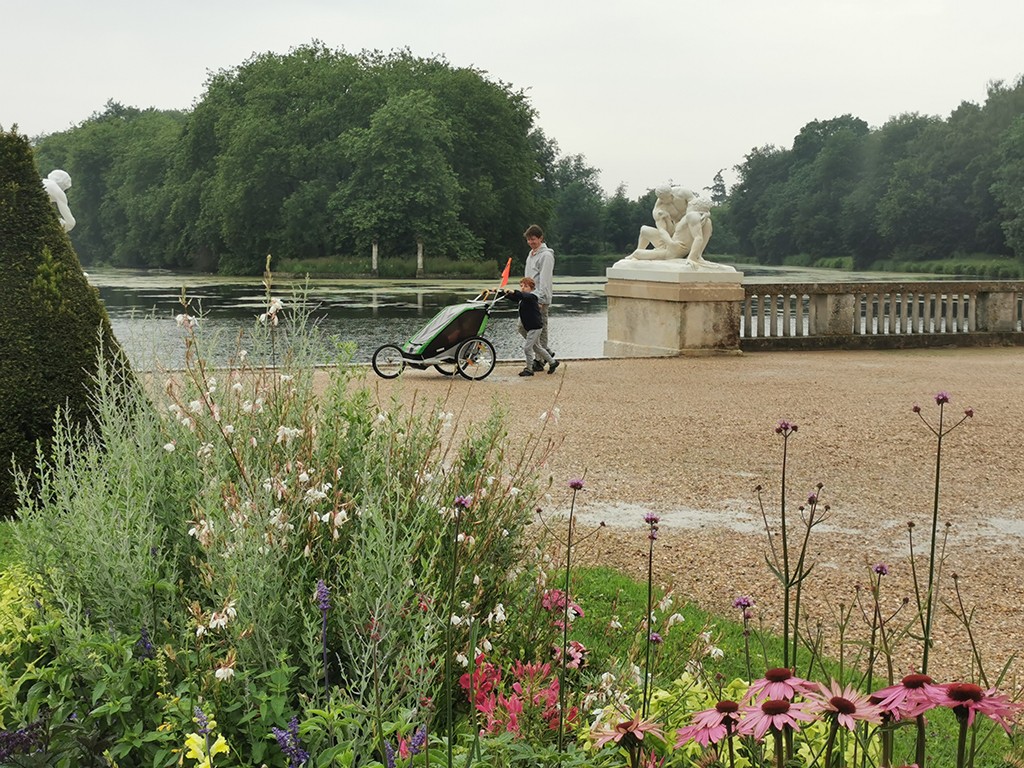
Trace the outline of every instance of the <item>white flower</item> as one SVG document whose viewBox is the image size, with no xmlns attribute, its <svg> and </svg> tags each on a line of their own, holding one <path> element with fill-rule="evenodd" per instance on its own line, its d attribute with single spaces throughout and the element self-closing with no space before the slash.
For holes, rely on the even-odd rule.
<svg viewBox="0 0 1024 768">
<path fill-rule="evenodd" d="M 199 326 L 197 319 L 185 313 L 182 313 L 175 316 L 175 321 L 178 326 L 187 329 L 185 330 L 190 330 Z"/>
<path fill-rule="evenodd" d="M 281 374 L 280 377 L 280 381 L 284 383 L 290 382 L 294 379 L 294 375 Z"/>
<path fill-rule="evenodd" d="M 667 611 L 673 604 L 673 599 L 671 593 L 667 593 L 657 604 L 658 609 L 663 612 Z"/>
<path fill-rule="evenodd" d="M 509 487 L 509 495 L 514 498 L 519 495 L 520 491 L 521 490 L 514 486 Z"/>
<path fill-rule="evenodd" d="M 194 400 L 189 403 L 188 408 L 190 412 L 194 414 L 198 414 L 202 411 L 203 407 L 202 401 L 198 400 Z"/>
<path fill-rule="evenodd" d="M 304 471 L 299 474 L 298 479 L 300 483 L 305 484 L 309 482 L 310 478 L 307 472 Z"/>
<path fill-rule="evenodd" d="M 234 433 L 235 429 L 232 424 L 226 424 L 228 425 L 224 425 L 223 429 L 224 433 L 229 435 Z"/>
<path fill-rule="evenodd" d="M 181 414 L 181 407 L 176 403 L 172 403 L 167 406 L 169 411 L 173 413 L 177 416 Z"/>
<path fill-rule="evenodd" d="M 239 356 L 240 360 L 244 362 L 246 358 L 248 353 L 247 350 L 243 349 L 239 351 Z"/>
<path fill-rule="evenodd" d="M 229 666 L 219 666 L 215 672 L 215 676 L 217 680 L 224 681 L 230 680 L 234 676 L 235 672 L 233 668 Z"/>
<path fill-rule="evenodd" d="M 622 629 L 622 625 L 617 616 L 613 615 L 610 620 L 608 626 L 611 629 Z"/>
<path fill-rule="evenodd" d="M 171 441 L 163 445 L 164 450 L 170 453 L 174 452 L 176 448 L 175 442 Z"/>
<path fill-rule="evenodd" d="M 463 618 L 455 614 L 452 614 L 450 620 L 452 626 L 458 626 L 462 624 L 464 620 Z"/>
<path fill-rule="evenodd" d="M 387 417 L 385 413 L 381 412 L 377 414 L 377 421 L 380 422 L 385 422 L 387 421 Z"/>
<path fill-rule="evenodd" d="M 467 657 L 461 652 L 456 655 L 455 659 L 460 665 L 464 667 L 468 667 L 469 661 Z"/>
<path fill-rule="evenodd" d="M 216 378 L 212 377 L 208 381 L 207 385 L 208 393 L 212 394 L 216 391 L 217 383 Z"/>
<path fill-rule="evenodd" d="M 197 458 L 207 458 L 212 455 L 213 449 L 213 443 L 203 443 L 197 451 Z"/>
<path fill-rule="evenodd" d="M 239 382 L 235 382 L 231 388 L 233 392 L 237 393 L 241 393 L 243 389 L 243 385 Z"/>
<path fill-rule="evenodd" d="M 247 413 L 251 413 L 253 409 L 253 402 L 250 400 L 245 400 L 242 404 L 242 408 L 243 412 Z"/>
<path fill-rule="evenodd" d="M 714 659 L 722 659 L 724 656 L 724 652 L 721 648 L 712 646 L 708 651 L 708 654 Z"/>
<path fill-rule="evenodd" d="M 197 638 L 200 638 L 206 634 L 207 630 L 204 624 L 199 624 L 196 630 L 196 634 Z"/>
<path fill-rule="evenodd" d="M 485 623 L 490 624 L 499 624 L 505 622 L 507 617 L 502 603 L 498 603 L 490 614 L 489 614 Z"/>
<path fill-rule="evenodd" d="M 278 427 L 276 443 L 279 444 L 283 442 L 287 445 L 294 439 L 302 435 L 303 431 L 302 429 L 289 427 L 283 425 Z"/>
<path fill-rule="evenodd" d="M 224 613 L 218 612 L 214 612 L 211 616 L 209 627 L 211 630 L 220 629 L 226 627 L 228 622 L 228 618 Z"/>
<path fill-rule="evenodd" d="M 678 613 L 673 613 L 668 619 L 666 623 L 666 629 L 670 628 L 677 624 L 684 623 L 684 616 Z"/>
</svg>

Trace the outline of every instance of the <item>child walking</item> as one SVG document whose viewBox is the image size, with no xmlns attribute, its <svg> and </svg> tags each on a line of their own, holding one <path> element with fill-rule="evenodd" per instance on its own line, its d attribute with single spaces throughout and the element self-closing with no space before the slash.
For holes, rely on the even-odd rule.
<svg viewBox="0 0 1024 768">
<path fill-rule="evenodd" d="M 548 374 L 554 373 L 559 364 L 539 342 L 543 326 L 543 320 L 537 296 L 533 292 L 537 285 L 531 277 L 524 277 L 519 281 L 520 291 L 504 291 L 504 298 L 517 302 L 520 321 L 526 332 L 524 346 L 524 352 L 526 365 L 518 376 L 534 376 L 534 364 L 535 356 L 548 365 Z"/>
</svg>

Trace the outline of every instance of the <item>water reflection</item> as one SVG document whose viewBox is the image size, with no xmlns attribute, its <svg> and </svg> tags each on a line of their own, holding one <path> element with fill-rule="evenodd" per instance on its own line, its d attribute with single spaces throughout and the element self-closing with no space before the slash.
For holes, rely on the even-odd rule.
<svg viewBox="0 0 1024 768">
<path fill-rule="evenodd" d="M 184 361 L 183 332 L 172 319 L 183 311 L 182 284 L 189 313 L 200 316 L 201 335 L 211 346 L 213 359 L 224 363 L 239 345 L 239 331 L 251 328 L 267 304 L 265 289 L 258 279 L 244 281 L 187 276 L 91 272 L 90 281 L 96 285 L 110 315 L 114 331 L 137 367 L 148 369 L 158 366 L 177 367 Z M 374 350 L 383 343 L 402 343 L 430 320 L 441 308 L 473 298 L 481 287 L 479 281 L 396 283 L 385 281 L 318 281 L 307 286 L 281 282 L 271 292 L 292 307 L 304 297 L 324 338 L 318 362 L 333 362 L 338 342 L 354 343 L 356 362 L 368 362 Z M 552 311 L 551 342 L 558 356 L 565 358 L 601 358 L 607 329 L 603 278 L 559 278 L 556 282 L 557 305 Z M 512 304 L 499 301 L 485 334 L 495 345 L 500 360 L 518 360 L 521 355 L 521 339 L 516 332 L 516 308 Z"/>
</svg>

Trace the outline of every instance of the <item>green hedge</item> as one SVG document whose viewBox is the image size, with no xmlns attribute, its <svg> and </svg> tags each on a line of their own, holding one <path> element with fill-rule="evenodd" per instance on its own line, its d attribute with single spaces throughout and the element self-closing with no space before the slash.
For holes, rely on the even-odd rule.
<svg viewBox="0 0 1024 768">
<path fill-rule="evenodd" d="M 123 359 L 111 330 L 109 320 L 96 291 L 88 285 L 68 236 L 63 231 L 54 208 L 42 186 L 28 139 L 13 130 L 0 132 L 0 338 L 0 474 L 0 518 L 13 515 L 15 507 L 14 480 L 11 468 L 11 456 L 24 469 L 34 464 L 37 443 L 48 447 L 57 408 L 66 404 L 68 417 L 78 424 L 89 420 L 89 386 L 97 366 L 97 343 L 102 333 L 104 349 L 112 361 Z M 120 361 L 115 366 L 128 370 Z"/>
</svg>

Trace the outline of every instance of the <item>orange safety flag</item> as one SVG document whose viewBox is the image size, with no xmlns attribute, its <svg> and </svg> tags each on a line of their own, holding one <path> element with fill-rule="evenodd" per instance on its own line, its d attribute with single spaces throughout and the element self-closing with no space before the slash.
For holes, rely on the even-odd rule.
<svg viewBox="0 0 1024 768">
<path fill-rule="evenodd" d="M 512 258 L 510 256 L 502 274 L 502 279 L 500 284 L 499 289 L 504 288 L 507 284 L 509 279 L 511 266 L 512 262 Z"/>
</svg>

